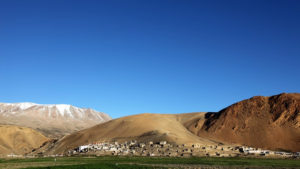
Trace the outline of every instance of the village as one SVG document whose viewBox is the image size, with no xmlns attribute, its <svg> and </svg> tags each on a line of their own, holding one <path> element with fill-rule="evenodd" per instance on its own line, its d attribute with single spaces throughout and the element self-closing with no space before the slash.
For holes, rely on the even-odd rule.
<svg viewBox="0 0 300 169">
<path fill-rule="evenodd" d="M 184 144 L 180 145 L 173 145 L 165 141 L 155 142 L 155 143 L 151 141 L 147 143 L 139 143 L 135 140 L 127 142 L 121 143 L 116 142 L 110 143 L 102 143 L 102 142 L 80 146 L 72 150 L 68 151 L 67 156 L 82 155 L 91 155 L 102 156 L 106 155 L 121 156 L 155 156 L 178 157 L 190 157 L 194 156 L 203 157 L 203 156 L 210 157 L 235 157 L 239 156 L 244 157 L 248 156 L 251 157 L 269 157 L 296 158 L 300 158 L 300 152 L 295 153 L 266 150 L 244 146 L 236 146 L 214 145 L 206 145 L 194 144 L 190 146 Z"/>
</svg>

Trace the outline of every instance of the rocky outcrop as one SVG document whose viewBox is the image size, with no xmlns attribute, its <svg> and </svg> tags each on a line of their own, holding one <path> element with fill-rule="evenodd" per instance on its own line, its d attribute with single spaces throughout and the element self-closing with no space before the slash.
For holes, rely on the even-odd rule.
<svg viewBox="0 0 300 169">
<path fill-rule="evenodd" d="M 275 150 L 300 151 L 300 127 L 299 129 L 300 119 L 299 113 L 300 107 L 300 94 L 295 93 L 293 94 L 288 94 L 284 93 L 279 95 L 269 97 L 257 96 L 234 104 L 216 113 L 207 114 L 207 116 L 203 126 L 196 133 L 198 136 L 211 138 L 222 142 L 238 144 Z"/>
</svg>

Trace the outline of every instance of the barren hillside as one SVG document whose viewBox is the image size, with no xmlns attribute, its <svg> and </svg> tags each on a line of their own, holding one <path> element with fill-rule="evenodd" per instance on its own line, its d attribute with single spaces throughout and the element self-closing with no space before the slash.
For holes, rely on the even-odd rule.
<svg viewBox="0 0 300 169">
<path fill-rule="evenodd" d="M 101 141 L 120 141 L 118 142 L 133 140 L 137 140 L 141 142 L 156 141 L 166 140 L 171 143 L 178 144 L 190 144 L 194 143 L 209 144 L 211 145 L 216 143 L 207 139 L 201 138 L 191 133 L 183 124 L 186 123 L 190 123 L 190 120 L 194 117 L 203 117 L 204 113 L 192 113 L 190 114 L 173 115 L 161 114 L 142 114 L 120 118 L 101 124 L 95 126 L 91 128 L 76 132 L 63 138 L 57 142 L 55 146 L 51 151 L 51 153 L 61 153 L 69 149 L 75 148 L 75 147 L 86 144 Z"/>
<path fill-rule="evenodd" d="M 216 113 L 190 113 L 173 115 L 169 114 L 142 114 L 130 116 L 112 120 L 72 134 L 60 139 L 48 153 L 62 153 L 81 145 L 97 142 L 123 141 L 136 140 L 143 142 L 165 140 L 174 144 L 190 144 L 197 143 L 207 145 L 221 143 L 233 145 L 246 145 L 254 147 L 276 150 L 300 151 L 300 130 L 299 126 L 300 98 L 300 94 L 281 94 L 270 97 L 257 96 L 234 104 Z"/>
<path fill-rule="evenodd" d="M 38 148 L 45 142 L 49 140 L 49 139 L 40 133 L 34 130 L 29 128 L 16 126 L 6 125 L 0 125 L 0 131 L 1 135 L 0 140 L 0 154 L 4 155 L 7 154 L 16 154 L 20 155 L 31 152 L 33 148 Z"/>
<path fill-rule="evenodd" d="M 300 110 L 300 94 L 284 94 L 268 97 L 258 96 L 239 102 L 228 107 L 215 114 L 206 114 L 207 118 L 204 124 L 201 128 L 194 129 L 196 128 L 189 129 L 198 136 L 214 139 L 222 142 L 229 143 L 239 144 L 269 149 L 278 150 L 300 151 L 300 118 L 299 114 Z"/>
</svg>

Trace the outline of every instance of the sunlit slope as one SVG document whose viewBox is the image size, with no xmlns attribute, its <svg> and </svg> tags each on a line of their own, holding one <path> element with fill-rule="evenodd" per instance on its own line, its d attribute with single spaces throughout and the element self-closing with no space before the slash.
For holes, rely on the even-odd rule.
<svg viewBox="0 0 300 169">
<path fill-rule="evenodd" d="M 215 114 L 206 114 L 207 118 L 203 126 L 200 128 L 191 127 L 190 131 L 201 137 L 205 137 L 220 141 L 220 142 L 245 145 L 255 147 L 275 150 L 300 151 L 300 94 L 295 93 L 287 94 L 282 94 L 269 97 L 258 96 L 239 102 L 228 107 Z"/>
<path fill-rule="evenodd" d="M 157 141 L 165 140 L 174 144 L 191 144 L 196 143 L 204 145 L 210 145 L 220 143 L 234 145 L 245 145 L 253 147 L 276 150 L 300 151 L 300 124 L 299 120 L 300 104 L 300 94 L 282 94 L 277 96 L 267 97 L 259 96 L 236 103 L 216 113 L 190 113 L 173 115 L 169 114 L 142 114 L 115 119 L 72 134 L 60 139 L 48 153 L 62 153 L 81 145 L 97 142 L 107 142 L 116 141 L 121 142 L 125 141 L 136 140 L 140 142 Z"/>
<path fill-rule="evenodd" d="M 4 155 L 7 154 L 16 154 L 20 155 L 31 152 L 33 148 L 38 148 L 45 142 L 49 139 L 40 133 L 32 129 L 24 127 L 13 126 L 9 125 L 0 125 L 0 154 Z"/>
<path fill-rule="evenodd" d="M 194 118 L 203 117 L 204 113 L 195 113 L 193 114 L 170 115 L 162 114 L 142 114 L 120 118 L 101 124 L 95 126 L 91 128 L 80 131 L 67 136 L 58 141 L 54 147 L 50 152 L 53 153 L 60 153 L 64 152 L 69 149 L 82 145 L 95 142 L 114 141 L 119 141 L 119 142 L 132 140 L 136 140 L 142 142 L 154 141 L 158 141 L 165 140 L 171 143 L 178 144 L 191 144 L 195 143 L 208 144 L 216 144 L 211 141 L 197 136 L 191 133 L 183 124 L 187 123 Z"/>
</svg>

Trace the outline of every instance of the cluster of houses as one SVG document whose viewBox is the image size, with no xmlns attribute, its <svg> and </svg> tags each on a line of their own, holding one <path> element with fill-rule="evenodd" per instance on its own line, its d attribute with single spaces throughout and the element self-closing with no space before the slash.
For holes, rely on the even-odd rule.
<svg viewBox="0 0 300 169">
<path fill-rule="evenodd" d="M 132 141 L 121 143 L 115 142 L 111 143 L 107 142 L 100 142 L 91 144 L 83 145 L 71 150 L 64 154 L 54 155 L 47 155 L 52 157 L 63 156 L 90 155 L 103 156 L 107 155 L 122 156 L 156 156 L 179 157 L 187 157 L 196 156 L 201 157 L 205 156 L 210 157 L 234 157 L 238 156 L 245 157 L 270 157 L 274 158 L 278 157 L 287 158 L 300 158 L 300 152 L 295 153 L 278 151 L 265 150 L 258 148 L 254 148 L 245 146 L 241 146 L 217 145 L 205 145 L 199 144 L 185 145 L 187 144 L 177 145 L 171 144 L 166 141 L 155 142 L 151 141 L 146 143 L 142 143 L 132 140 Z M 48 156 L 41 152 L 36 155 L 30 154 L 25 155 L 25 157 Z M 18 155 L 10 154 L 6 157 L 21 157 Z"/>
<path fill-rule="evenodd" d="M 121 143 L 116 142 L 112 143 L 105 143 L 101 142 L 92 144 L 84 145 L 78 147 L 73 150 L 68 151 L 67 155 L 96 155 L 100 156 L 105 155 L 111 155 L 124 156 L 128 155 L 137 156 L 158 156 L 181 157 L 199 156 L 222 157 L 250 156 L 259 156 L 282 157 L 293 157 L 300 158 L 300 153 L 295 153 L 281 152 L 266 150 L 258 149 L 250 147 L 242 146 L 236 146 L 214 145 L 207 145 L 193 144 L 192 146 L 188 146 L 184 144 L 180 145 L 175 145 L 171 144 L 166 141 L 155 142 L 155 143 L 151 141 L 147 143 L 139 143 L 135 140 L 127 142 Z"/>
<path fill-rule="evenodd" d="M 300 152 L 295 153 L 287 152 L 278 151 L 264 150 L 259 148 L 255 148 L 243 146 L 239 148 L 239 150 L 240 152 L 245 154 L 248 155 L 252 155 L 269 156 L 273 156 L 290 157 L 297 157 L 299 158 L 300 156 Z"/>
</svg>

